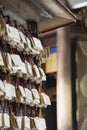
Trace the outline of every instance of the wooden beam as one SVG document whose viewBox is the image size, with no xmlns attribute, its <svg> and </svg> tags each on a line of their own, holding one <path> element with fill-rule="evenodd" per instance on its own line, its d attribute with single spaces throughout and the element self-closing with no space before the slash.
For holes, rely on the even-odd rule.
<svg viewBox="0 0 87 130">
<path fill-rule="evenodd" d="M 62 28 L 58 29 L 57 34 L 57 39 L 58 55 L 58 60 L 57 77 L 57 122 L 58 130 L 72 130 L 72 109 L 71 92 L 71 74 L 70 65 L 71 67 L 70 62 L 70 35 L 69 37 L 70 33 L 68 29 L 67 29 L 68 27 L 64 28 Z"/>
</svg>

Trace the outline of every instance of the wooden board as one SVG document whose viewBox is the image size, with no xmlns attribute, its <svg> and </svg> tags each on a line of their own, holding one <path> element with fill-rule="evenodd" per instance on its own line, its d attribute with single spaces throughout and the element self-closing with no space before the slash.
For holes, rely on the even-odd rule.
<svg viewBox="0 0 87 130">
<path fill-rule="evenodd" d="M 77 124 L 78 130 L 86 130 L 87 128 L 87 122 L 85 123 L 87 116 L 87 92 L 86 94 L 87 88 L 87 83 L 86 85 L 87 79 L 87 56 L 85 55 L 84 54 L 81 47 L 79 43 L 77 45 L 77 75 L 78 83 L 76 87 L 77 87 Z M 87 40 L 86 42 L 86 47 L 87 45 Z M 83 46 L 83 43 L 82 44 Z"/>
</svg>

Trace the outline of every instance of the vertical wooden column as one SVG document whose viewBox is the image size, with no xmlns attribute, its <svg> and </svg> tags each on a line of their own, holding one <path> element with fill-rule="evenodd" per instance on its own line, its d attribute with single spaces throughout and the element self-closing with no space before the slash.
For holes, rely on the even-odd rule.
<svg viewBox="0 0 87 130">
<path fill-rule="evenodd" d="M 68 27 L 64 27 L 59 29 L 58 28 L 57 35 L 57 39 L 58 55 L 58 61 L 57 78 L 57 122 L 58 130 L 72 130 L 72 109 L 71 92 L 71 72 L 70 67 L 71 69 L 70 61 L 71 63 L 70 58 L 70 34 L 69 29 Z"/>
</svg>

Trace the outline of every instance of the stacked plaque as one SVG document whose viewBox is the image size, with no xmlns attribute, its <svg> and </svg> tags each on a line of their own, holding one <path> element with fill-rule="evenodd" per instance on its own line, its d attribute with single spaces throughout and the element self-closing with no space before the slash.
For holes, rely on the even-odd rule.
<svg viewBox="0 0 87 130">
<path fill-rule="evenodd" d="M 46 81 L 46 76 L 44 71 L 41 67 L 44 57 L 41 56 L 46 55 L 42 53 L 46 51 L 43 47 L 40 39 L 34 35 L 32 35 L 30 31 L 22 25 L 21 25 L 11 17 L 7 16 L 0 15 L 0 129 L 5 130 L 3 129 L 20 130 L 28 130 L 32 129 L 41 130 L 46 130 L 46 122 L 43 116 L 42 110 L 45 106 L 45 108 L 49 105 L 51 105 L 50 99 L 48 95 L 44 92 L 42 85 L 42 81 Z"/>
</svg>

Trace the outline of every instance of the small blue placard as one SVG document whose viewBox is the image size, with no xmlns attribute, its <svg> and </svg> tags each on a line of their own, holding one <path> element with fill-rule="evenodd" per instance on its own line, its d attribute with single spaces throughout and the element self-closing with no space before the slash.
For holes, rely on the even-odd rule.
<svg viewBox="0 0 87 130">
<path fill-rule="evenodd" d="M 51 47 L 50 50 L 50 54 L 57 53 L 57 47 L 55 46 L 56 47 Z"/>
</svg>

